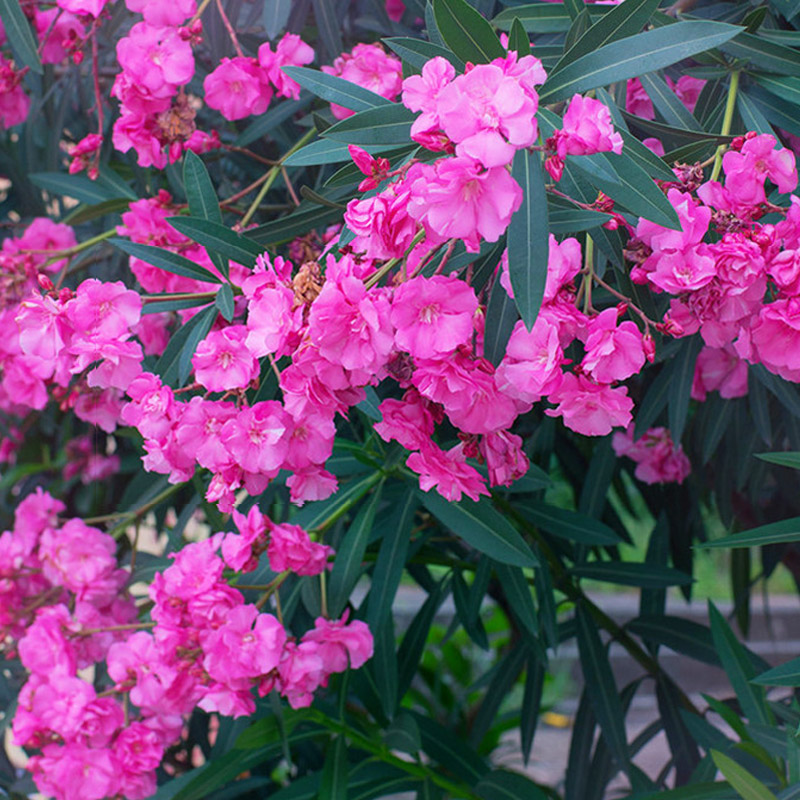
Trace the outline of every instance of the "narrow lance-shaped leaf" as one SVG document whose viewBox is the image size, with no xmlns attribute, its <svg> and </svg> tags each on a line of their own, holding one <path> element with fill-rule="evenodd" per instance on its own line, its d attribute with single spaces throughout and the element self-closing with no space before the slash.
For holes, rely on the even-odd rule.
<svg viewBox="0 0 800 800">
<path fill-rule="evenodd" d="M 515 19 L 511 27 L 509 34 L 509 51 L 513 50 L 517 52 L 519 57 L 530 55 L 531 51 L 530 38 L 519 20 Z"/>
<path fill-rule="evenodd" d="M 743 767 L 731 758 L 716 750 L 712 750 L 711 754 L 716 766 L 730 784 L 744 800 L 777 800 L 776 795 L 760 781 Z"/>
<path fill-rule="evenodd" d="M 220 279 L 208 270 L 183 256 L 154 246 L 138 243 L 122 238 L 112 238 L 109 242 L 130 255 L 168 272 L 201 281 L 220 284 Z"/>
<path fill-rule="evenodd" d="M 310 68 L 293 66 L 288 66 L 281 68 L 288 76 L 320 98 L 343 106 L 353 111 L 361 111 L 379 106 L 392 104 L 389 100 L 367 89 L 361 87 L 349 81 Z"/>
<path fill-rule="evenodd" d="M 517 307 L 527 329 L 531 330 L 537 317 L 544 293 L 549 255 L 549 237 L 546 194 L 544 186 L 544 176 L 539 155 L 524 149 L 516 152 L 511 174 L 523 189 L 523 202 L 512 218 L 508 232 L 508 251 L 509 275 Z"/>
<path fill-rule="evenodd" d="M 495 58 L 504 58 L 505 51 L 490 24 L 465 0 L 433 0 L 433 12 L 437 28 L 445 43 L 454 53 L 465 61 L 477 64 L 489 62 Z"/>
<path fill-rule="evenodd" d="M 205 247 L 215 250 L 230 259 L 249 267 L 254 266 L 256 257 L 263 253 L 263 247 L 254 241 L 231 230 L 223 225 L 208 220 L 190 217 L 171 217 L 166 220 L 177 230 Z"/>
<path fill-rule="evenodd" d="M 42 74 L 43 70 L 36 42 L 27 19 L 20 6 L 19 0 L 0 0 L 0 19 L 3 23 L 7 40 L 11 47 L 15 57 L 22 65 L 26 66 L 38 74 Z"/>
<path fill-rule="evenodd" d="M 688 21 L 638 34 L 603 46 L 581 57 L 550 77 L 540 91 L 540 103 L 544 104 L 566 99 L 577 92 L 583 92 L 663 68 L 696 54 L 723 44 L 739 34 L 742 29 L 728 24 L 709 21 Z"/>
</svg>

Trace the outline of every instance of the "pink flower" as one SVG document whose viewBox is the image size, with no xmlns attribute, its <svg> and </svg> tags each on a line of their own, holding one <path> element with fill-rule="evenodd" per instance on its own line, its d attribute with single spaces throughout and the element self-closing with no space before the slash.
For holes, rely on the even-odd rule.
<svg viewBox="0 0 800 800">
<path fill-rule="evenodd" d="M 288 453 L 291 420 L 277 401 L 262 401 L 251 407 L 242 409 L 238 415 L 225 422 L 220 435 L 223 442 L 238 465 L 247 472 L 262 473 L 271 476 L 277 475 Z"/>
<path fill-rule="evenodd" d="M 455 68 L 445 59 L 438 55 L 424 64 L 421 75 L 412 75 L 403 80 L 402 102 L 409 110 L 422 112 L 412 125 L 411 137 L 430 149 L 442 150 L 443 146 L 431 147 L 431 143 L 443 138 L 446 142 L 445 134 L 436 135 L 441 127 L 439 115 L 438 99 L 440 92 L 455 78 Z"/>
<path fill-rule="evenodd" d="M 11 64 L 0 53 L 0 127 L 9 128 L 22 123 L 27 117 L 30 105 L 30 100 L 23 90 L 21 83 L 23 77 L 21 73 L 14 70 Z"/>
<path fill-rule="evenodd" d="M 633 428 L 629 427 L 624 433 L 615 433 L 612 439 L 613 448 L 618 456 L 627 456 L 637 463 L 634 474 L 636 478 L 648 484 L 661 483 L 682 483 L 691 471 L 691 465 L 681 446 L 674 444 L 668 430 L 664 428 L 650 428 L 637 442 L 633 441 Z"/>
<path fill-rule="evenodd" d="M 522 438 L 506 431 L 499 431 L 483 436 L 479 444 L 480 453 L 484 457 L 489 474 L 489 481 L 491 486 L 509 486 L 526 474 L 529 467 L 529 461 L 522 449 Z"/>
<path fill-rule="evenodd" d="M 479 162 L 470 158 L 456 157 L 438 160 L 434 165 L 416 164 L 409 170 L 407 178 L 412 194 L 408 207 L 409 214 L 442 239 L 459 238 L 464 240 L 469 252 L 478 252 L 481 237 L 488 242 L 497 241 L 507 228 L 513 214 L 522 203 L 522 189 L 503 167 L 496 167 L 483 171 Z"/>
<path fill-rule="evenodd" d="M 272 88 L 266 81 L 266 73 L 256 59 L 240 57 L 222 59 L 220 63 L 204 80 L 205 100 L 208 106 L 217 110 L 228 120 L 238 120 L 253 114 L 263 114 L 269 105 L 272 95 Z"/>
<path fill-rule="evenodd" d="M 379 44 L 357 44 L 350 53 L 345 53 L 335 59 L 333 66 L 322 66 L 320 70 L 356 84 L 390 100 L 394 99 L 400 92 L 402 84 L 402 64 L 396 57 L 388 55 Z M 352 115 L 354 112 L 336 104 L 331 104 L 331 110 L 334 116 L 340 120 Z"/>
<path fill-rule="evenodd" d="M 618 313 L 616 306 L 603 311 L 590 321 L 585 346 L 586 353 L 582 362 L 582 368 L 589 373 L 594 380 L 600 383 L 610 383 L 624 379 L 639 372 L 645 361 L 642 333 L 633 321 L 623 321 L 617 325 Z"/>
<path fill-rule="evenodd" d="M 344 217 L 346 225 L 357 235 L 351 244 L 355 252 L 363 252 L 366 258 L 382 260 L 401 257 L 410 246 L 417 231 L 417 223 L 408 213 L 408 204 L 411 194 L 407 187 L 394 183 L 381 193 L 370 198 L 360 200 L 355 198 L 349 202 Z"/>
<path fill-rule="evenodd" d="M 667 82 L 687 109 L 693 113 L 701 92 L 707 81 L 703 79 L 693 77 L 689 75 L 682 75 L 677 82 L 673 82 L 669 76 L 666 77 Z"/>
<path fill-rule="evenodd" d="M 728 399 L 738 397 L 746 396 L 748 392 L 748 372 L 747 363 L 739 357 L 731 344 L 721 348 L 704 347 L 700 352 L 696 362 L 691 397 L 696 400 L 705 401 L 707 392 L 718 390 L 721 397 Z"/>
<path fill-rule="evenodd" d="M 170 0 L 170 2 L 163 2 L 163 0 L 125 0 L 125 4 L 130 11 L 141 13 L 147 23 L 155 27 L 178 27 L 188 18 L 194 15 L 196 11 L 196 0 Z"/>
<path fill-rule="evenodd" d="M 391 320 L 395 330 L 395 346 L 416 358 L 433 358 L 453 351 L 462 344 L 467 344 L 473 332 L 473 317 L 479 304 L 472 288 L 463 281 L 453 277 L 439 276 L 428 278 L 418 276 L 401 284 L 395 291 L 392 303 Z"/>
<path fill-rule="evenodd" d="M 426 492 L 435 487 L 440 495 L 450 502 L 459 502 L 464 494 L 477 502 L 480 495 L 489 495 L 483 478 L 474 468 L 467 463 L 461 446 L 457 446 L 449 451 L 443 451 L 432 442 L 428 442 L 419 451 L 411 454 L 405 463 L 408 467 L 419 474 L 420 488 Z"/>
<path fill-rule="evenodd" d="M 332 621 L 319 617 L 315 620 L 315 628 L 304 633 L 303 642 L 315 642 L 318 646 L 318 655 L 322 658 L 326 673 L 343 672 L 349 667 L 358 670 L 373 654 L 373 638 L 366 624 L 358 619 L 347 624 L 348 615 L 346 611 L 341 619 Z"/>
<path fill-rule="evenodd" d="M 279 96 L 299 99 L 300 85 L 283 72 L 282 67 L 287 66 L 301 66 L 311 63 L 314 59 L 314 50 L 297 35 L 292 33 L 285 33 L 277 45 L 274 54 L 267 42 L 260 45 L 258 52 L 258 62 L 266 72 L 268 78 L 275 87 Z"/>
<path fill-rule="evenodd" d="M 575 94 L 570 102 L 569 106 L 563 117 L 563 128 L 556 132 L 557 154 L 562 159 L 569 155 L 583 155 L 610 151 L 618 154 L 622 153 L 623 141 L 621 135 L 613 129 L 609 110 L 602 102 Z"/>
<path fill-rule="evenodd" d="M 549 396 L 550 402 L 558 404 L 556 409 L 544 411 L 549 416 L 561 416 L 566 427 L 586 436 L 605 436 L 615 427 L 627 427 L 631 420 L 633 402 L 627 395 L 627 389 L 623 387 L 612 388 L 607 385 L 594 383 L 584 376 L 566 373 L 559 388 Z"/>
<path fill-rule="evenodd" d="M 282 660 L 278 668 L 279 676 L 278 684 L 281 694 L 286 697 L 291 707 L 295 709 L 309 706 L 313 699 L 313 693 L 322 683 L 325 678 L 324 664 L 319 654 L 319 646 L 314 642 L 304 642 L 298 645 L 288 640 L 285 646 Z M 264 687 L 269 691 L 271 687 Z"/>
<path fill-rule="evenodd" d="M 430 439 L 434 431 L 434 418 L 426 403 L 415 389 L 409 389 L 405 394 L 402 400 L 388 399 L 381 402 L 379 408 L 383 420 L 374 424 L 374 430 L 387 442 L 394 439 L 408 450 L 414 450 L 421 449 Z"/>
<path fill-rule="evenodd" d="M 63 745 L 49 744 L 42 749 L 42 754 L 31 758 L 27 765 L 39 789 L 56 800 L 99 800 L 117 794 L 119 782 L 117 773 L 118 767 L 112 758 L 111 750 L 99 748 L 90 748 L 83 744 L 74 742 Z"/>
<path fill-rule="evenodd" d="M 197 381 L 207 389 L 213 392 L 247 388 L 253 379 L 259 375 L 259 364 L 244 343 L 249 331 L 242 325 L 233 325 L 209 333 L 198 345 L 192 361 Z"/>
<path fill-rule="evenodd" d="M 299 575 L 316 575 L 322 572 L 326 567 L 328 558 L 334 551 L 328 546 L 312 542 L 307 532 L 299 526 L 290 524 L 276 524 L 271 527 L 269 543 L 267 552 L 271 569 L 275 572 L 281 572 L 289 570 Z"/>
<path fill-rule="evenodd" d="M 651 99 L 647 94 L 641 82 L 638 78 L 634 78 L 627 81 L 626 98 L 626 110 L 630 113 L 643 118 L 651 120 L 655 118 L 655 111 Z"/>
<path fill-rule="evenodd" d="M 784 148 L 775 151 L 777 143 L 776 138 L 768 134 L 762 134 L 746 140 L 739 153 L 730 149 L 723 157 L 723 166 L 726 176 L 725 187 L 739 202 L 754 205 L 766 201 L 764 186 L 767 176 L 771 179 L 782 193 L 790 192 L 797 186 L 798 178 L 795 157 L 791 150 Z"/>
<path fill-rule="evenodd" d="M 750 328 L 750 336 L 754 353 L 751 361 L 760 361 L 769 370 L 789 381 L 800 382 L 800 298 L 779 299 L 763 307 Z"/>
<path fill-rule="evenodd" d="M 436 107 L 440 125 L 445 133 L 456 145 L 457 155 L 476 159 L 486 167 L 499 167 L 510 163 L 516 150 L 531 145 L 538 134 L 535 116 L 539 102 L 522 88 L 518 80 L 505 74 L 496 64 L 481 64 L 455 79 L 440 90 L 436 98 Z"/>
</svg>

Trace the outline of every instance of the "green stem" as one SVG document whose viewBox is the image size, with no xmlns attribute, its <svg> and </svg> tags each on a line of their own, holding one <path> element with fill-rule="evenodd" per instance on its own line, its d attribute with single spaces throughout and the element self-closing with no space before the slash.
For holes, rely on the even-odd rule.
<svg viewBox="0 0 800 800">
<path fill-rule="evenodd" d="M 102 233 L 72 247 L 63 250 L 52 252 L 45 265 L 46 266 L 60 260 L 65 257 L 73 256 L 97 244 L 117 235 L 116 229 L 111 229 Z"/>
<path fill-rule="evenodd" d="M 402 258 L 393 258 L 388 261 L 364 282 L 367 290 L 376 284 L 394 267 L 401 262 L 402 259 L 406 258 L 413 249 L 425 237 L 425 232 L 422 228 L 414 237 L 409 247 L 404 254 Z"/>
<path fill-rule="evenodd" d="M 151 500 L 132 511 L 114 515 L 108 515 L 109 519 L 121 518 L 119 523 L 112 528 L 108 533 L 114 538 L 116 538 L 124 533 L 128 526 L 131 520 L 138 519 L 142 517 L 153 508 L 169 497 L 181 488 L 184 484 L 175 484 L 169 486 Z M 95 520 L 104 521 L 103 518 L 94 518 Z"/>
<path fill-rule="evenodd" d="M 721 134 L 725 136 L 729 135 L 733 118 L 739 82 L 739 71 L 732 72 L 722 126 Z M 716 180 L 720 173 L 722 166 L 722 156 L 727 149 L 727 145 L 723 144 L 718 146 L 715 156 L 714 164 L 710 180 Z"/>
<path fill-rule="evenodd" d="M 240 228 L 245 228 L 258 208 L 260 204 L 276 179 L 281 173 L 281 169 L 285 160 L 292 154 L 302 147 L 312 139 L 316 133 L 316 129 L 312 128 L 301 137 L 301 138 L 269 171 L 266 178 L 258 194 L 239 223 Z"/>
<path fill-rule="evenodd" d="M 583 313 L 588 314 L 592 309 L 592 283 L 594 276 L 594 245 L 592 237 L 587 234 L 585 246 L 584 295 L 584 304 Z"/>
</svg>

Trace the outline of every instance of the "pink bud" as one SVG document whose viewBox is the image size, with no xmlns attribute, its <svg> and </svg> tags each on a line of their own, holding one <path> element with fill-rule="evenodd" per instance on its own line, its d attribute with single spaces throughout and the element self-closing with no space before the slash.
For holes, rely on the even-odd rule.
<svg viewBox="0 0 800 800">
<path fill-rule="evenodd" d="M 643 346 L 646 358 L 649 363 L 653 363 L 655 359 L 655 343 L 653 338 L 648 331 L 643 338 Z"/>
<path fill-rule="evenodd" d="M 548 157 L 545 161 L 545 169 L 555 182 L 557 182 L 562 178 L 564 166 L 564 161 L 556 155 Z"/>
</svg>

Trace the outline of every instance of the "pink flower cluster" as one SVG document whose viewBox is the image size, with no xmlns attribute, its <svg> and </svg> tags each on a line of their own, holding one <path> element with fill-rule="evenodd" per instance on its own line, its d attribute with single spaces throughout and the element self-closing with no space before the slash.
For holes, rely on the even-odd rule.
<svg viewBox="0 0 800 800">
<path fill-rule="evenodd" d="M 798 308 L 800 303 L 800 240 L 797 233 L 800 220 L 800 200 L 794 197 L 784 219 L 772 225 L 757 222 L 766 211 L 782 211 L 766 202 L 765 183 L 770 179 L 782 193 L 795 189 L 798 179 L 794 156 L 788 149 L 776 149 L 776 140 L 770 135 L 747 134 L 723 158 L 724 184 L 711 180 L 696 188 L 696 194 L 673 187 L 667 193 L 680 218 L 681 231 L 672 231 L 642 219 L 636 227 L 636 239 L 628 246 L 638 259 L 630 274 L 633 281 L 673 295 L 669 311 L 670 325 L 687 335 L 699 332 L 706 346 L 698 361 L 693 395 L 698 399 L 714 388 L 730 398 L 746 393 L 746 366 L 738 362 L 758 363 L 787 380 L 800 383 Z M 721 238 L 707 245 L 704 238 L 712 226 Z"/>
<path fill-rule="evenodd" d="M 18 505 L 14 529 L 0 535 L 0 638 L 8 656 L 17 654 L 30 675 L 21 691 L 12 729 L 16 745 L 42 751 L 27 763 L 39 789 L 58 800 L 95 800 L 118 795 L 135 800 L 150 796 L 156 789 L 155 772 L 167 748 L 180 740 L 184 716 L 197 707 L 235 717 L 254 713 L 253 688 L 262 696 L 276 689 L 296 708 L 309 705 L 316 690 L 327 685 L 330 674 L 361 666 L 372 656 L 373 640 L 364 622 L 318 618 L 298 643 L 273 614 L 261 612 L 223 579 L 223 568 L 250 570 L 265 549 L 272 569 L 310 575 L 323 570 L 331 548 L 315 543 L 297 526 L 275 524 L 253 507 L 248 516 L 233 515 L 240 533 L 220 534 L 183 548 L 166 571 L 157 574 L 150 588 L 152 623 L 135 623 L 137 607 L 124 590 L 130 574 L 117 567 L 114 539 L 74 518 L 61 524 L 57 517 L 65 506 L 40 490 Z M 78 675 L 78 671 L 105 661 L 111 685 L 103 691 Z"/>
<path fill-rule="evenodd" d="M 648 484 L 661 483 L 682 483 L 691 471 L 691 465 L 680 444 L 675 445 L 668 430 L 662 427 L 649 429 L 635 442 L 632 425 L 623 433 L 615 433 L 612 438 L 612 443 L 615 453 L 620 457 L 624 456 L 634 461 L 637 465 L 634 474 L 636 478 Z"/>
</svg>

